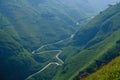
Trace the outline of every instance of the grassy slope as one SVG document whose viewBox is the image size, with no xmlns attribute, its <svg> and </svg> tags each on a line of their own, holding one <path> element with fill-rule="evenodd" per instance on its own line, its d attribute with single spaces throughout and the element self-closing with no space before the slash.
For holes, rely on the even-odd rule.
<svg viewBox="0 0 120 80">
<path fill-rule="evenodd" d="M 99 80 L 119 80 L 120 78 L 120 57 L 118 57 L 113 60 L 108 64 L 104 66 L 99 70 L 96 72 L 92 74 L 84 80 L 94 80 L 92 79 Z"/>
<path fill-rule="evenodd" d="M 109 54 L 108 52 L 116 46 L 116 42 L 119 40 L 120 40 L 119 34 L 120 34 L 119 20 L 120 18 L 120 4 L 118 4 L 116 5 L 111 7 L 105 11 L 100 13 L 101 14 L 97 16 L 87 24 L 87 25 L 80 29 L 80 30 L 76 35 L 73 41 L 74 42 L 72 47 L 77 46 L 79 47 L 79 50 L 76 48 L 78 52 L 75 52 L 74 50 L 67 48 L 64 51 L 66 52 L 67 50 L 67 53 L 62 53 L 61 57 L 66 56 L 70 54 L 72 57 L 66 58 L 65 63 L 62 68 L 58 71 L 58 73 L 54 78 L 54 80 L 66 80 L 70 79 L 71 80 L 78 74 L 83 71 L 84 72 L 89 71 L 87 72 L 92 72 L 88 68 L 92 65 L 92 69 L 91 69 L 92 71 L 93 67 L 94 67 L 99 65 L 93 65 L 96 61 L 104 57 L 103 55 L 107 55 Z M 115 57 L 119 53 L 115 53 L 111 56 Z M 107 62 L 106 59 L 105 61 Z M 72 53 L 73 55 L 71 55 Z"/>
</svg>

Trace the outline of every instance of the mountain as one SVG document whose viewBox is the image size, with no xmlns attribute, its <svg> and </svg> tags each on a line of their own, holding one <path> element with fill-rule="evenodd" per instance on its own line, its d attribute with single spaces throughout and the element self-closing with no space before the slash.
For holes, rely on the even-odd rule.
<svg viewBox="0 0 120 80">
<path fill-rule="evenodd" d="M 14 33 L 13 37 L 14 36 L 18 36 L 16 35 L 15 35 L 14 30 L 11 28 L 12 26 L 7 22 L 5 18 L 4 19 L 4 20 L 1 21 L 1 17 L 0 20 L 0 25 L 9 26 L 9 27 L 6 27 L 6 28 L 2 26 L 0 26 L 0 28 L 1 28 L 5 29 L 3 30 L 0 30 L 0 64 L 1 62 L 0 67 L 0 79 L 5 80 L 13 79 L 14 80 L 20 80 L 24 78 L 24 76 L 27 72 L 31 72 L 30 71 L 29 69 L 38 65 L 38 63 L 34 60 L 33 59 L 29 54 L 29 52 L 24 49 L 23 46 L 16 41 L 8 34 L 7 34 L 4 30 L 9 29 L 8 30 L 8 33 L 10 33 L 10 31 L 14 31 L 12 33 Z M 3 19 L 3 16 L 2 18 Z M 19 79 L 18 78 L 19 76 Z"/>
<path fill-rule="evenodd" d="M 81 8 L 81 10 L 78 8 L 81 7 L 77 5 L 76 6 L 77 2 L 71 4 L 71 8 L 70 5 L 66 5 L 69 1 L 66 2 L 62 1 L 50 0 L 52 1 L 46 0 L 10 0 L 12 1 L 4 0 L 0 0 L 0 64 L 0 79 L 3 80 L 23 80 L 29 76 L 31 74 L 36 72 L 46 65 L 51 61 L 55 61 L 53 57 L 56 54 L 46 55 L 39 55 L 32 55 L 31 53 L 34 49 L 38 48 L 42 45 L 47 43 L 51 43 L 67 37 L 73 33 L 78 29 L 78 25 L 75 24 L 78 23 L 82 23 L 89 20 L 87 19 L 95 12 L 91 9 L 85 10 Z M 82 20 L 82 22 L 78 22 Z"/>
<path fill-rule="evenodd" d="M 89 3 L 84 2 L 84 0 L 79 1 L 79 4 L 77 0 L 73 2 L 72 0 L 61 1 L 51 0 L 53 1 L 45 0 L 17 0 L 13 0 L 9 1 L 1 0 L 0 3 L 0 13 L 6 17 L 11 24 L 18 35 L 19 35 L 20 39 L 17 39 L 22 45 L 30 51 L 37 48 L 41 45 L 47 43 L 51 43 L 65 38 L 69 36 L 76 31 L 77 28 L 78 30 L 78 25 L 75 24 L 78 23 L 82 23 L 88 20 L 89 17 L 94 14 L 94 10 L 87 7 L 91 7 L 89 4 Z M 88 6 L 83 5 L 81 4 L 85 4 Z M 67 3 L 71 3 L 72 4 L 67 4 Z M 30 45 L 33 44 L 35 45 Z"/>
<path fill-rule="evenodd" d="M 102 67 L 102 68 L 91 75 L 85 79 L 83 80 L 94 80 L 92 79 L 101 80 L 106 80 L 104 79 L 109 80 L 119 80 L 120 78 L 120 72 L 119 74 L 120 68 L 120 57 L 118 57 L 116 58 L 106 65 Z"/>
<path fill-rule="evenodd" d="M 0 80 L 23 80 L 32 74 L 33 74 L 40 70 L 51 62 L 56 62 L 56 56 L 58 52 L 46 52 L 46 54 L 31 54 L 33 50 L 45 44 L 53 43 L 57 41 L 65 39 L 77 31 L 72 38 L 73 39 L 69 38 L 69 41 L 62 41 L 62 44 L 52 45 L 46 47 L 50 49 L 53 48 L 61 49 L 62 53 L 59 57 L 65 62 L 62 66 L 56 66 L 52 65 L 45 70 L 45 73 L 43 72 L 36 75 L 29 79 L 32 80 L 65 80 L 78 79 L 85 73 L 89 74 L 93 72 L 97 69 L 103 64 L 108 63 L 112 59 L 119 55 L 120 50 L 119 49 L 119 44 L 120 36 L 119 38 L 120 30 L 119 24 L 120 14 L 120 4 L 114 5 L 110 5 L 108 9 L 102 12 L 94 18 L 89 22 L 88 22 L 96 13 L 96 12 L 91 5 L 88 0 L 46 0 L 10 0 L 12 1 L 4 0 L 0 0 L 0 64 Z M 79 31 L 76 30 L 80 27 Z"/>
<path fill-rule="evenodd" d="M 85 75 L 90 74 L 100 67 L 103 64 L 105 64 L 112 60 L 114 58 L 120 55 L 119 53 L 120 51 L 119 45 L 118 41 L 120 40 L 119 33 L 120 35 L 120 23 L 119 25 L 120 19 L 120 3 L 117 4 L 112 6 L 111 6 L 106 10 L 101 12 L 94 18 L 84 26 L 83 25 L 77 33 L 76 33 L 74 37 L 67 47 L 63 48 L 63 52 L 60 56 L 62 60 L 63 59 L 65 63 L 59 70 L 56 74 L 56 76 L 52 79 L 55 80 L 71 80 L 75 78 L 75 80 L 77 79 L 78 80 L 85 74 Z"/>
</svg>

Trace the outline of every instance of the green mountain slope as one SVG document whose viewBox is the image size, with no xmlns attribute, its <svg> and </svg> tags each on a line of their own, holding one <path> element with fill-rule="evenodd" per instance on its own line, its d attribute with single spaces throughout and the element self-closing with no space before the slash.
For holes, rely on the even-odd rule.
<svg viewBox="0 0 120 80">
<path fill-rule="evenodd" d="M 22 0 L 18 1 L 14 0 L 9 1 L 5 0 L 1 0 L 0 3 L 0 13 L 6 17 L 7 17 L 10 23 L 11 23 L 18 34 L 21 40 L 19 40 L 22 45 L 30 50 L 36 48 L 42 44 L 55 42 L 56 41 L 67 37 L 71 34 L 75 32 L 78 27 L 79 26 L 75 24 L 78 23 L 82 23 L 84 22 L 94 13 L 92 9 L 86 9 L 91 6 L 87 6 L 84 8 L 79 8 L 85 6 L 83 5 L 79 6 L 77 5 L 83 4 L 83 1 L 79 2 L 76 6 L 77 2 L 75 1 L 71 4 L 67 4 L 68 2 L 71 3 L 71 1 L 62 1 L 50 0 L 52 1 L 46 0 L 26 0 Z M 88 4 L 90 3 L 86 3 L 84 2 L 84 4 Z M 33 44 L 35 45 L 30 45 Z M 83 22 L 80 22 L 81 21 Z"/>
<path fill-rule="evenodd" d="M 34 57 L 31 53 L 32 50 L 37 48 L 46 43 L 51 43 L 67 37 L 73 33 L 75 32 L 78 27 L 78 25 L 76 25 L 76 22 L 82 23 L 87 20 L 92 13 L 93 13 L 92 9 L 90 9 L 89 14 L 85 14 L 86 10 L 84 13 L 82 10 L 79 10 L 78 6 L 76 6 L 76 3 L 73 3 L 72 10 L 69 5 L 65 6 L 67 2 L 52 0 L 51 1 L 47 0 L 10 0 L 12 1 L 6 0 L 0 0 L 0 79 L 3 80 L 23 80 L 26 78 L 31 74 L 36 72 L 42 68 L 50 62 L 55 60 L 53 56 L 55 55 L 49 55 L 41 55 L 34 55 Z M 77 14 L 80 18 L 79 18 L 73 15 Z M 78 22 L 82 20 L 80 19 L 84 19 L 83 22 Z M 66 9 L 64 8 L 67 7 Z"/>
<path fill-rule="evenodd" d="M 102 12 L 87 24 L 85 26 L 81 27 L 79 31 L 76 34 L 70 44 L 69 47 L 67 47 L 63 49 L 63 53 L 61 54 L 61 58 L 63 58 L 65 62 L 65 63 L 61 69 L 60 69 L 56 75 L 53 80 L 73 80 L 76 75 L 79 75 L 79 77 L 77 76 L 76 79 L 79 79 L 82 74 L 87 73 L 89 73 L 87 74 L 94 72 L 98 67 L 99 69 L 100 65 L 105 64 L 111 60 L 112 59 L 119 55 L 119 47 L 116 46 L 118 45 L 120 45 L 116 42 L 120 40 L 119 33 L 120 35 L 120 23 L 119 25 L 120 19 L 120 4 L 118 4 L 110 7 L 106 10 Z"/>
<path fill-rule="evenodd" d="M 69 36 L 77 30 L 79 26 L 80 26 L 86 23 L 94 14 L 95 13 L 91 6 L 87 0 L 74 0 L 76 1 L 70 0 L 33 0 L 10 0 L 12 1 L 4 0 L 0 0 L 0 79 L 3 80 L 24 80 L 25 78 L 41 69 L 50 62 L 52 61 L 56 61 L 55 57 L 56 53 L 52 54 L 48 52 L 47 54 L 39 55 L 36 54 L 34 55 L 31 54 L 31 51 L 39 47 L 44 44 L 52 43 L 61 39 L 63 39 Z M 91 73 L 96 70 L 99 66 L 108 62 L 115 57 L 119 55 L 119 44 L 120 36 L 119 38 L 120 30 L 120 24 L 119 26 L 120 18 L 120 4 L 116 4 L 118 5 L 112 6 L 105 11 L 102 12 L 86 25 L 80 28 L 80 29 L 75 35 L 73 39 L 68 42 L 67 41 L 62 44 L 57 45 L 58 48 L 66 44 L 68 45 L 63 48 L 63 52 L 60 56 L 60 58 L 64 60 L 65 64 L 63 66 L 59 67 L 55 66 L 50 66 L 47 71 L 41 73 L 43 74 L 38 74 L 37 77 L 35 75 L 33 79 L 37 80 L 41 79 L 54 80 L 70 80 L 76 77 L 77 75 L 78 80 L 80 75 L 86 72 Z M 49 74 L 53 74 L 48 76 L 45 76 Z M 46 47 L 49 48 L 49 46 Z"/>
<path fill-rule="evenodd" d="M 120 70 L 120 57 L 118 57 L 113 60 L 108 64 L 104 66 L 99 70 L 91 75 L 87 78 L 84 80 L 94 80 L 92 79 L 99 80 L 119 80 L 120 78 L 120 72 L 119 74 Z"/>
<path fill-rule="evenodd" d="M 55 61 L 56 58 L 52 57 L 58 52 L 52 53 L 54 52 L 50 53 L 48 53 L 38 56 L 40 55 L 31 55 L 31 53 L 24 47 L 23 46 L 18 40 L 20 40 L 20 38 L 16 31 L 12 25 L 5 16 L 4 16 L 0 14 L 0 64 L 1 62 L 0 67 L 0 79 L 3 80 L 23 80 L 29 76 L 31 74 L 36 72 L 41 69 L 50 62 L 53 61 Z"/>
<path fill-rule="evenodd" d="M 0 67 L 0 79 L 5 80 L 20 80 L 25 78 L 26 76 L 27 75 L 32 72 L 34 72 L 35 69 L 34 68 L 39 65 L 38 64 L 35 60 L 32 60 L 34 59 L 30 56 L 32 55 L 29 55 L 28 51 L 27 51 L 17 42 L 10 36 L 4 32 L 5 31 L 0 30 L 0 64 L 1 62 Z"/>
<path fill-rule="evenodd" d="M 32 73 L 37 70 L 39 69 L 36 67 L 40 67 L 38 62 L 35 61 L 27 50 L 25 50 L 25 48 L 15 39 L 19 39 L 19 35 L 16 32 L 12 25 L 5 16 L 4 16 L 0 14 L 0 79 L 3 80 L 22 80 L 27 77 L 27 75 L 31 74 Z"/>
</svg>

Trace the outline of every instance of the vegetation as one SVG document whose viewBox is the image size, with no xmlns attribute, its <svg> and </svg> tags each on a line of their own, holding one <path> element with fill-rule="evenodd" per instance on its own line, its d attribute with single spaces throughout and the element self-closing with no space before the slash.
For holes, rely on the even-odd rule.
<svg viewBox="0 0 120 80">
<path fill-rule="evenodd" d="M 30 51 L 39 47 L 40 45 L 54 42 L 67 37 L 71 34 L 75 32 L 78 27 L 79 26 L 75 23 L 80 21 L 78 20 L 84 18 L 85 23 L 87 19 L 90 15 L 87 14 L 85 13 L 89 11 L 89 14 L 90 14 L 94 13 L 92 9 L 83 12 L 84 9 L 78 9 L 81 8 L 77 5 L 74 5 L 78 2 L 74 2 L 72 7 L 68 4 L 66 5 L 62 2 L 64 1 L 60 1 L 51 0 L 53 1 L 34 0 L 36 1 L 28 0 L 24 0 L 18 1 L 14 0 L 10 1 L 1 0 L 0 3 L 0 13 L 6 17 L 15 30 L 18 35 L 19 35 L 20 39 L 17 38 L 17 39 L 24 47 Z M 77 7 L 77 9 L 71 8 L 73 7 Z M 82 1 L 78 3 L 80 4 Z M 66 1 L 63 2 L 67 3 Z M 80 5 L 83 6 L 85 5 Z M 73 16 L 76 15 L 78 16 Z M 57 24 L 57 28 L 56 26 Z M 35 45 L 32 45 L 33 44 Z"/>
<path fill-rule="evenodd" d="M 99 70 L 96 72 L 92 74 L 88 77 L 85 79 L 83 80 L 94 80 L 92 79 L 101 80 L 119 80 L 120 78 L 120 57 L 118 57 L 113 60 L 108 64 L 104 66 Z"/>
<path fill-rule="evenodd" d="M 38 52 L 38 54 L 34 54 L 33 56 L 36 61 L 42 64 L 44 64 L 44 66 L 51 62 L 58 62 L 57 58 L 56 60 L 56 54 L 59 52 L 57 51 L 52 51 L 48 52 L 44 52 L 39 54 Z"/>
<path fill-rule="evenodd" d="M 60 67 L 61 66 L 57 66 L 54 64 L 55 65 L 51 65 L 46 69 L 42 72 L 36 75 L 29 79 L 27 80 L 52 80 L 52 79 L 55 75 L 55 74 Z M 46 75 L 47 75 L 47 76 L 46 77 Z"/>
<path fill-rule="evenodd" d="M 13 38 L 4 32 L 5 31 L 0 30 L 0 60 L 1 58 L 0 63 L 1 63 L 0 66 L 0 70 L 1 74 L 0 72 L 1 77 L 0 78 L 3 80 L 7 80 L 11 79 L 18 80 L 24 79 L 25 77 L 38 69 L 37 66 L 38 68 L 38 63 L 32 58 L 28 51 L 27 51 L 17 42 L 13 39 L 11 39 Z M 7 78 L 6 76 L 7 74 Z"/>
<path fill-rule="evenodd" d="M 117 4 L 113 6 L 108 8 L 108 9 L 104 11 L 100 14 L 98 15 L 92 20 L 89 23 L 82 27 L 80 29 L 76 34 L 72 41 L 71 42 L 69 46 L 73 47 L 71 48 L 68 47 L 63 49 L 63 53 L 62 53 L 61 57 L 64 57 L 65 61 L 65 63 L 62 68 L 58 71 L 56 75 L 53 79 L 54 80 L 70 80 L 74 79 L 74 78 L 79 80 L 79 79 L 82 75 L 86 73 L 87 75 L 95 71 L 102 65 L 107 63 L 108 62 L 112 59 L 119 55 L 119 48 L 116 48 L 117 45 L 119 45 L 115 43 L 120 40 L 119 34 L 120 34 L 119 20 L 120 18 L 120 4 Z M 77 76 L 76 78 L 74 77 Z"/>
<path fill-rule="evenodd" d="M 50 0 L 52 1 L 46 0 L 20 0 L 10 0 L 12 1 L 6 0 L 0 0 L 0 64 L 0 79 L 3 80 L 23 80 L 31 74 L 34 73 L 42 68 L 47 64 L 52 61 L 56 61 L 56 57 L 52 57 L 55 55 L 54 52 L 40 55 L 33 55 L 31 54 L 32 50 L 33 50 L 40 47 L 41 45 L 54 42 L 67 37 L 71 34 L 74 33 L 79 26 L 75 24 L 77 23 L 75 22 L 79 22 L 79 20 L 84 18 L 85 22 L 89 16 L 93 13 L 92 9 L 83 12 L 84 9 L 80 8 L 82 9 L 80 10 L 78 5 L 74 5 L 78 2 L 73 3 L 73 6 L 68 5 L 64 5 L 63 1 Z M 75 14 L 78 16 L 76 20 Z M 76 9 L 70 7 L 77 7 Z M 85 14 L 87 12 L 90 14 Z M 67 3 L 66 0 L 65 3 Z M 83 6 L 85 5 L 80 5 Z"/>
<path fill-rule="evenodd" d="M 119 38 L 120 30 L 120 3 L 111 6 L 106 10 L 102 12 L 94 18 L 89 22 L 90 16 L 91 16 L 95 13 L 93 9 L 89 9 L 90 5 L 88 1 L 82 0 L 75 0 L 77 1 L 69 0 L 59 0 L 61 1 L 53 0 L 18 0 L 20 1 L 14 0 L 9 1 L 7 0 L 0 0 L 0 80 L 23 80 L 32 74 L 38 71 L 50 62 L 58 62 L 55 56 L 58 51 L 47 52 L 40 54 L 31 54 L 32 50 L 38 48 L 42 45 L 52 43 L 57 41 L 61 39 L 64 39 L 68 37 L 73 33 L 81 26 L 79 30 L 75 35 L 73 39 L 69 39 L 59 43 L 47 46 L 37 52 L 40 53 L 42 51 L 60 49 L 63 51 L 60 57 L 65 63 L 60 67 L 53 65 L 49 67 L 44 71 L 30 78 L 30 80 L 65 80 L 80 79 L 92 73 L 98 69 L 105 64 L 106 64 L 114 58 L 120 55 L 120 36 Z M 114 76 L 114 72 L 112 78 L 120 78 Z M 87 22 L 88 22 L 85 26 L 82 25 Z M 119 71 L 118 73 L 117 75 L 119 75 Z"/>
</svg>

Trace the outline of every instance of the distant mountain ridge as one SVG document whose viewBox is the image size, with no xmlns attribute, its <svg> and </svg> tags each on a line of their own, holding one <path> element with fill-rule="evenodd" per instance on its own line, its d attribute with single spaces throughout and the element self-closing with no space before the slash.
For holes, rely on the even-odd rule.
<svg viewBox="0 0 120 80">
<path fill-rule="evenodd" d="M 120 0 L 103 0 L 105 1 L 99 0 L 88 0 L 91 4 L 92 5 L 94 6 L 92 7 L 96 7 L 99 11 L 103 11 L 103 9 L 105 9 L 109 7 L 109 5 L 113 5 L 120 2 Z"/>
</svg>

